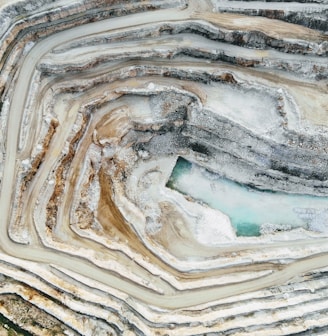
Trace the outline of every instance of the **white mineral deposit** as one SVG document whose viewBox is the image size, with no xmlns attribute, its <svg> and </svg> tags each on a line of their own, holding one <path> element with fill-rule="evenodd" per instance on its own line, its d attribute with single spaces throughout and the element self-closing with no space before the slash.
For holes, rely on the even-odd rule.
<svg viewBox="0 0 328 336">
<path fill-rule="evenodd" d="M 38 335 L 239 336 L 328 335 L 328 0 L 231 1 L 214 0 L 0 0 L 0 335 Z"/>
</svg>

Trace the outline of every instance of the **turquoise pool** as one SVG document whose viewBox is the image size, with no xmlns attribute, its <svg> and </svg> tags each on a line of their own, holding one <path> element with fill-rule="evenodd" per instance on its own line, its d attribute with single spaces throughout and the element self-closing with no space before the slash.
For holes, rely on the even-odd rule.
<svg viewBox="0 0 328 336">
<path fill-rule="evenodd" d="M 168 182 L 167 187 L 188 195 L 197 200 L 206 203 L 211 207 L 219 210 L 229 216 L 230 220 L 236 231 L 237 236 L 259 236 L 263 231 L 274 228 L 274 230 L 288 230 L 300 227 L 307 229 L 309 228 L 318 231 L 325 227 L 328 220 L 328 197 L 322 197 L 297 194 L 291 194 L 280 192 L 260 191 L 232 181 L 228 179 L 224 178 L 182 158 L 179 157 Z"/>
</svg>

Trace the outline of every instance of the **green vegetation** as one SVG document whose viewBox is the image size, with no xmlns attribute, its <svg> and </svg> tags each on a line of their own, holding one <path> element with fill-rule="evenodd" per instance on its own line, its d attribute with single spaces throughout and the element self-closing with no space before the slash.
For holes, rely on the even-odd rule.
<svg viewBox="0 0 328 336">
<path fill-rule="evenodd" d="M 31 336 L 33 335 L 24 330 L 15 324 L 4 316 L 5 315 L 0 314 L 0 326 L 7 330 L 8 330 L 8 336 Z"/>
</svg>

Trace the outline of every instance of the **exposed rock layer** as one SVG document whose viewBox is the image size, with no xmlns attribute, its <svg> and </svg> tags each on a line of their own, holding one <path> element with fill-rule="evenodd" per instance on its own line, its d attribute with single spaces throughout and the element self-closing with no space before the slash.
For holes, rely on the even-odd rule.
<svg viewBox="0 0 328 336">
<path fill-rule="evenodd" d="M 236 238 L 226 216 L 165 187 L 178 156 L 182 156 L 230 179 L 257 189 L 322 196 L 327 196 L 327 138 L 328 74 L 327 5 L 324 1 L 292 3 L 282 1 L 278 3 L 251 1 L 178 1 L 168 1 L 29 1 L 13 2 L 2 6 L 0 40 L 1 145 L 0 168 L 1 194 L 1 296 L 17 302 L 18 309 L 0 304 L 0 313 L 35 334 L 127 335 L 288 335 L 315 332 L 320 335 L 327 333 L 326 311 L 328 306 L 326 288 L 327 233 L 302 230 L 270 234 L 260 238 Z M 44 314 L 34 319 L 29 315 L 23 320 L 18 316 L 20 307 L 26 310 L 30 306 Z M 47 315 L 54 316 L 48 324 L 43 321 Z M 214 231 L 216 236 L 206 242 Z"/>
</svg>

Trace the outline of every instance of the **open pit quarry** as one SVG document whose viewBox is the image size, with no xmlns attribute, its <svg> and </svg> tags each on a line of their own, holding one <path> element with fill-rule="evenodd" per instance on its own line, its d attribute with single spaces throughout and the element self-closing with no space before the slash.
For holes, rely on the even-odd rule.
<svg viewBox="0 0 328 336">
<path fill-rule="evenodd" d="M 3 334 L 44 335 L 233 336 L 328 335 L 328 0 L 262 1 L 191 0 L 0 0 L 0 320 Z"/>
</svg>

